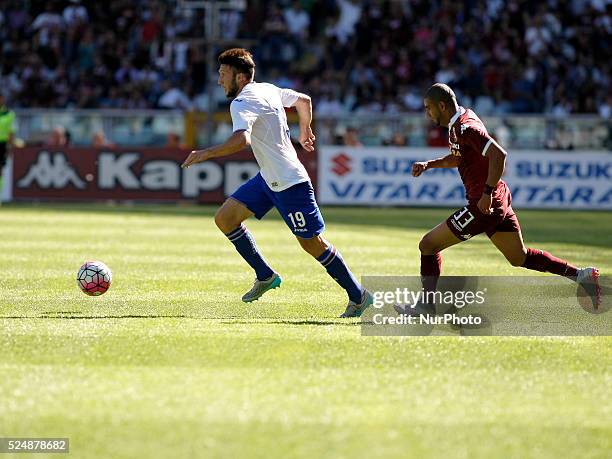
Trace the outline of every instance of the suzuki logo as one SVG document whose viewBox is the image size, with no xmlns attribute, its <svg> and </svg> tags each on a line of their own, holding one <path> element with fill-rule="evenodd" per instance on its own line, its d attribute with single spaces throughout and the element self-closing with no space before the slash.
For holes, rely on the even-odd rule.
<svg viewBox="0 0 612 459">
<path fill-rule="evenodd" d="M 350 172 L 351 168 L 350 163 L 351 163 L 351 159 L 348 155 L 344 153 L 340 153 L 331 159 L 333 166 L 331 170 L 338 176 L 342 176 Z"/>
</svg>

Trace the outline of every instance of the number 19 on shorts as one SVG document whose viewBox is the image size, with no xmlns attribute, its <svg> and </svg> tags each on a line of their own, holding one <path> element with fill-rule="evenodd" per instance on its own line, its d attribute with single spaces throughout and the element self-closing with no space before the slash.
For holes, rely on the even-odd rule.
<svg viewBox="0 0 612 459">
<path fill-rule="evenodd" d="M 288 213 L 288 216 L 294 228 L 302 228 L 306 226 L 306 223 L 305 218 L 302 212 L 295 212 L 293 213 Z"/>
</svg>

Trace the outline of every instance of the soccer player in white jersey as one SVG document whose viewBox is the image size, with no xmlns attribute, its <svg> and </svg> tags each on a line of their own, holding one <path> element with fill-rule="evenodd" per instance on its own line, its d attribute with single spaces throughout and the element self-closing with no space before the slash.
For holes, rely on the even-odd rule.
<svg viewBox="0 0 612 459">
<path fill-rule="evenodd" d="M 246 49 L 235 48 L 224 51 L 219 57 L 219 75 L 218 84 L 223 87 L 227 97 L 232 100 L 230 108 L 233 125 L 233 134 L 225 143 L 202 150 L 192 151 L 185 161 L 183 167 L 211 159 L 226 156 L 238 152 L 250 145 L 260 168 L 260 172 L 240 187 L 224 202 L 215 215 L 215 223 L 233 244 L 238 252 L 255 271 L 256 277 L 253 287 L 241 298 L 245 303 L 259 299 L 266 291 L 279 287 L 282 278 L 267 264 L 243 222 L 251 216 L 260 219 L 275 206 L 304 250 L 315 258 L 324 266 L 328 273 L 348 293 L 349 301 L 345 311 L 340 317 L 359 317 L 366 308 L 372 304 L 372 296 L 361 286 L 344 261 L 338 250 L 321 236 L 325 226 L 307 171 L 299 160 L 292 144 L 284 107 L 295 107 L 299 117 L 300 143 L 306 151 L 314 151 L 315 137 L 311 128 L 312 114 L 312 104 L 309 96 L 289 89 L 282 89 L 267 83 L 254 82 L 255 64 L 251 55 Z"/>
</svg>

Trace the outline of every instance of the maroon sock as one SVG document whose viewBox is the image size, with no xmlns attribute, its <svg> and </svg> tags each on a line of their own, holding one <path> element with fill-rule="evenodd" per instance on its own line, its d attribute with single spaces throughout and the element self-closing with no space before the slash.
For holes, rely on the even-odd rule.
<svg viewBox="0 0 612 459">
<path fill-rule="evenodd" d="M 436 290 L 437 283 L 441 272 L 441 266 L 442 260 L 440 252 L 433 255 L 425 255 L 421 254 L 421 268 L 420 272 L 422 281 L 422 285 L 425 292 L 434 291 Z"/>
<path fill-rule="evenodd" d="M 577 268 L 566 261 L 558 258 L 545 251 L 528 248 L 526 258 L 523 267 L 525 268 L 542 272 L 548 272 L 562 276 L 569 277 L 576 277 L 577 273 Z"/>
</svg>

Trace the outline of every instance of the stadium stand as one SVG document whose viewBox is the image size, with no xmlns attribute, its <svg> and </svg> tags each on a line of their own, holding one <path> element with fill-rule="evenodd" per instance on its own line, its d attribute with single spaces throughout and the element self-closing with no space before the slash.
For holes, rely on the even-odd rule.
<svg viewBox="0 0 612 459">
<path fill-rule="evenodd" d="M 433 81 L 447 82 L 457 89 L 462 100 L 482 114 L 545 113 L 561 117 L 576 113 L 592 113 L 608 119 L 612 111 L 611 67 L 612 3 L 608 0 L 551 0 L 536 2 L 522 0 L 406 1 L 308 0 L 277 2 L 253 0 L 244 12 L 229 10 L 221 14 L 223 38 L 258 40 L 253 50 L 258 64 L 258 77 L 283 85 L 307 91 L 314 96 L 318 114 L 334 115 L 420 112 L 423 89 Z M 203 10 L 182 10 L 176 2 L 132 0 L 88 1 L 33 1 L 0 0 L 0 86 L 12 107 L 153 109 L 205 109 L 207 69 L 205 63 Z"/>
</svg>

